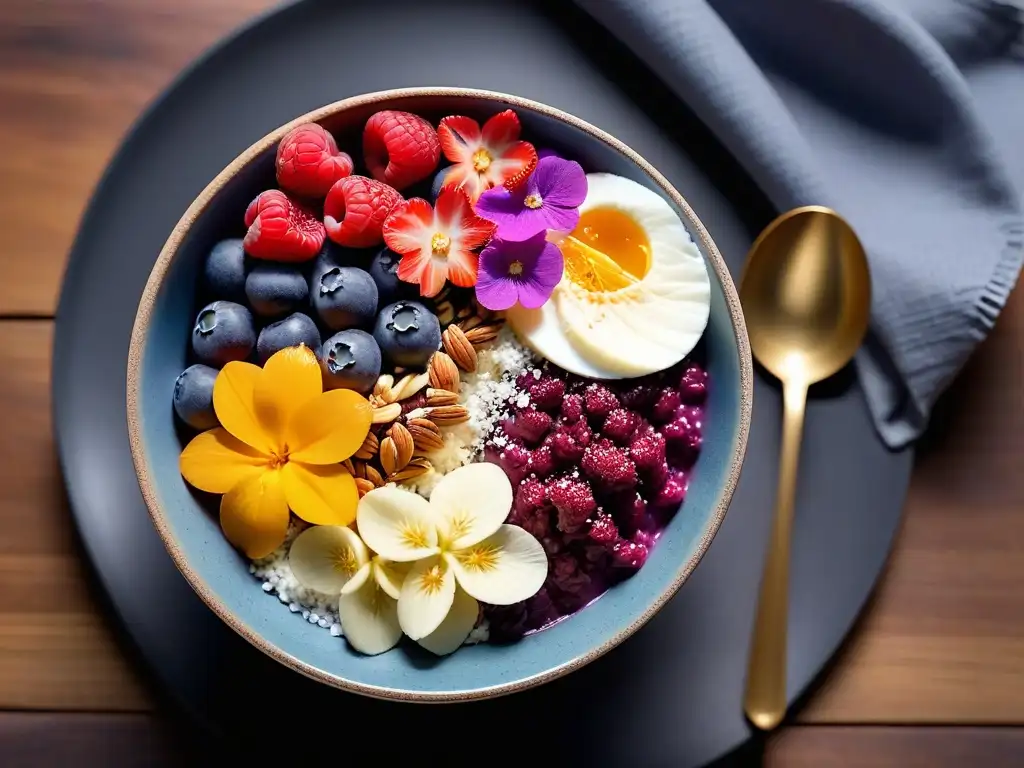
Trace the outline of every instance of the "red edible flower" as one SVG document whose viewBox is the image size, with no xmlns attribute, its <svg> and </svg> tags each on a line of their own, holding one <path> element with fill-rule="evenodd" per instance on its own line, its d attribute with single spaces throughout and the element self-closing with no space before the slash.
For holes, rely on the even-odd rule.
<svg viewBox="0 0 1024 768">
<path fill-rule="evenodd" d="M 502 184 L 511 189 L 519 185 L 531 174 L 538 162 L 538 155 L 532 144 L 519 140 L 521 127 L 518 116 L 513 110 L 506 110 L 488 119 L 482 129 L 477 121 L 463 116 L 450 116 L 442 119 L 438 129 L 442 152 L 453 165 L 444 179 L 444 186 L 455 186 L 464 190 L 473 204 L 485 190 Z"/>
<path fill-rule="evenodd" d="M 434 208 L 426 200 L 414 198 L 402 203 L 388 216 L 383 227 L 384 241 L 388 248 L 402 255 L 397 275 L 403 281 L 420 284 L 420 296 L 429 297 L 439 294 L 447 279 L 460 288 L 474 286 L 477 278 L 478 256 L 473 251 L 486 243 L 493 233 L 495 225 L 475 215 L 465 193 L 455 188 L 445 188 L 439 195 Z"/>
</svg>

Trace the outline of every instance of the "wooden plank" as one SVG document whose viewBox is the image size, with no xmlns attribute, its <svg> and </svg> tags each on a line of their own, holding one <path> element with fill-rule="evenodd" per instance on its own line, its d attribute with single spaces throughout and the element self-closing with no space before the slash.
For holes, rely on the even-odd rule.
<svg viewBox="0 0 1024 768">
<path fill-rule="evenodd" d="M 1024 749 L 1024 728 L 833 727 L 793 726 L 773 736 L 764 749 L 762 763 L 755 748 L 735 764 L 750 765 L 759 764 L 767 768 L 961 768 L 969 765 L 987 768 L 1010 768 L 1020 765 Z M 152 768 L 194 764 L 200 753 L 209 758 L 211 752 L 199 749 L 193 734 L 150 715 L 42 713 L 0 713 L 0 748 L 5 768 L 26 768 L 44 765 L 102 765 L 108 768 Z"/>
<path fill-rule="evenodd" d="M 0 5 L 0 104 L 4 105 L 0 127 L 0 145 L 9 149 L 0 155 L 0 254 L 0 315 L 16 313 L 50 314 L 54 311 L 60 279 L 77 224 L 92 189 L 118 142 L 143 108 L 198 54 L 251 16 L 274 5 L 274 0 L 106 0 L 97 3 L 80 0 L 47 0 L 44 10 L 37 0 L 4 0 Z"/>
</svg>

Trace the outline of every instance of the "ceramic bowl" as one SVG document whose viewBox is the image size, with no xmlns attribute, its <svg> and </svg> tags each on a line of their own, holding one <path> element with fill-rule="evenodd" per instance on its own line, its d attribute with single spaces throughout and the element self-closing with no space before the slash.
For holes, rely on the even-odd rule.
<svg viewBox="0 0 1024 768">
<path fill-rule="evenodd" d="M 583 667 L 634 634 L 671 598 L 694 570 L 722 523 L 738 479 L 746 447 L 752 400 L 751 356 L 736 289 L 718 250 L 696 215 L 668 181 L 631 149 L 601 130 L 555 108 L 504 94 L 452 88 L 416 88 L 375 93 L 346 99 L 303 116 L 265 136 L 240 155 L 207 186 L 177 224 L 158 257 L 141 300 L 132 334 L 127 377 L 127 412 L 132 453 L 145 502 L 163 542 L 180 571 L 213 612 L 256 647 L 289 668 L 329 685 L 372 697 L 421 702 L 441 702 L 489 698 L 533 687 Z M 408 110 L 436 121 L 447 114 L 465 114 L 481 120 L 510 107 L 519 113 L 526 138 L 579 160 L 588 171 L 604 171 L 626 176 L 654 190 L 673 204 L 707 261 L 711 277 L 711 312 L 704 343 L 711 382 L 703 447 L 683 509 L 673 519 L 639 572 L 569 619 L 511 645 L 467 646 L 444 658 L 431 657 L 409 642 L 375 658 L 360 655 L 326 631 L 303 621 L 261 590 L 244 559 L 222 536 L 216 515 L 187 486 L 178 472 L 178 457 L 184 444 L 171 407 L 174 380 L 184 368 L 196 303 L 194 292 L 203 258 L 214 242 L 227 235 L 228 222 L 240 222 L 248 202 L 273 183 L 275 144 L 293 125 L 317 121 L 333 132 L 344 149 L 360 147 L 360 131 L 369 115 L 381 109 Z"/>
</svg>

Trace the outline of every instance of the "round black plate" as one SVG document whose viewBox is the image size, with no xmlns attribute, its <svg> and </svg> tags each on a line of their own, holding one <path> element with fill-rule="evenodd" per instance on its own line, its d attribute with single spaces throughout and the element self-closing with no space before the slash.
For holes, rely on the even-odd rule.
<svg viewBox="0 0 1024 768">
<path fill-rule="evenodd" d="M 238 152 L 275 127 L 315 107 L 356 93 L 406 86 L 457 85 L 511 92 L 570 111 L 621 138 L 658 167 L 692 204 L 735 272 L 755 234 L 775 213 L 703 126 L 602 30 L 564 2 L 556 11 L 509 0 L 386 1 L 306 0 L 273 12 L 227 41 L 190 70 L 138 123 L 103 178 L 76 240 L 60 303 L 53 366 L 56 434 L 69 493 L 83 541 L 118 617 L 151 669 L 176 700 L 214 732 L 268 747 L 266 732 L 305 752 L 349 758 L 338 731 L 388 733 L 388 758 L 442 756 L 451 764 L 480 764 L 483 749 L 503 758 L 511 745 L 538 745 L 516 757 L 569 760 L 570 764 L 698 766 L 742 745 L 751 734 L 740 710 L 745 661 L 774 494 L 780 409 L 778 389 L 759 373 L 747 461 L 733 505 L 708 555 L 678 596 L 638 635 L 592 666 L 543 688 L 488 703 L 434 707 L 379 703 L 319 686 L 268 660 L 216 619 L 177 573 L 149 521 L 135 478 L 125 430 L 125 365 L 130 333 L 141 289 L 165 238 L 195 196 Z M 791 698 L 803 692 L 837 648 L 873 588 L 898 525 L 911 465 L 911 453 L 890 454 L 875 437 L 857 381 L 847 372 L 815 393 L 806 420 L 793 551 L 788 681 Z M 459 724 L 489 737 L 477 745 L 458 741 Z"/>
</svg>

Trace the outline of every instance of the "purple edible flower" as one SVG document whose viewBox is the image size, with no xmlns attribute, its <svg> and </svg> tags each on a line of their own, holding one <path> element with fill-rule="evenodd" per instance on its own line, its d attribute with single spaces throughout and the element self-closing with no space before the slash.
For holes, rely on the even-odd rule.
<svg viewBox="0 0 1024 768">
<path fill-rule="evenodd" d="M 487 309 L 498 311 L 508 309 L 517 303 L 526 308 L 538 308 L 549 298 L 563 275 L 563 257 L 558 247 L 547 241 L 545 232 L 541 231 L 528 239 L 520 241 L 492 240 L 480 255 L 476 294 L 478 302 Z"/>
<path fill-rule="evenodd" d="M 483 193 L 476 203 L 475 212 L 481 217 L 497 224 L 496 237 L 509 241 L 522 241 L 546 230 L 570 233 L 579 221 L 578 207 L 583 203 L 587 193 L 586 173 L 578 163 L 553 156 L 547 156 L 540 160 L 536 168 L 523 184 L 511 191 L 502 186 L 495 187 Z"/>
</svg>

